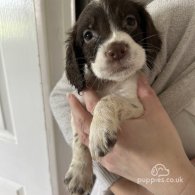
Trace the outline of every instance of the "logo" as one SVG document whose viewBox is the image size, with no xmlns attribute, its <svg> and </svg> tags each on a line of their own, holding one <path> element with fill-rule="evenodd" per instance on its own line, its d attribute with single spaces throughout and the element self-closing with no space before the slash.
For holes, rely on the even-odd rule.
<svg viewBox="0 0 195 195">
<path fill-rule="evenodd" d="M 168 177 L 170 174 L 170 170 L 163 165 L 164 164 L 159 163 L 159 164 L 154 165 L 151 170 L 150 173 L 151 173 L 151 177 L 137 178 L 137 183 L 139 184 L 143 183 L 147 184 L 160 183 L 183 183 L 183 178 L 180 176 L 176 177 L 178 178 Z"/>
<path fill-rule="evenodd" d="M 165 165 L 161 164 L 157 164 L 154 166 L 153 167 L 151 171 L 151 175 L 157 177 L 155 176 L 160 177 L 165 177 L 169 175 L 170 174 L 170 170 L 165 167 Z"/>
</svg>

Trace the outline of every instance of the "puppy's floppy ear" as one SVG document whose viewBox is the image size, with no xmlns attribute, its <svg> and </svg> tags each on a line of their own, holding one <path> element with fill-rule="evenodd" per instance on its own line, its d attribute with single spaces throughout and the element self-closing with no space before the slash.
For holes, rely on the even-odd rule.
<svg viewBox="0 0 195 195">
<path fill-rule="evenodd" d="M 142 41 L 143 46 L 146 50 L 147 60 L 147 66 L 151 69 L 152 69 L 154 65 L 153 63 L 157 55 L 161 48 L 162 43 L 160 38 L 159 33 L 154 25 L 154 24 L 151 17 L 147 11 L 146 11 L 144 7 L 143 6 L 140 10 L 140 13 L 142 25 L 142 30 L 144 35 L 143 42 Z"/>
<path fill-rule="evenodd" d="M 85 89 L 86 84 L 84 74 L 84 68 L 86 61 L 85 61 L 81 46 L 77 43 L 76 38 L 76 27 L 75 27 L 72 32 L 71 32 L 67 41 L 66 60 L 66 66 L 65 70 L 66 72 L 67 78 L 70 82 L 78 91 L 79 94 L 83 89 Z"/>
</svg>

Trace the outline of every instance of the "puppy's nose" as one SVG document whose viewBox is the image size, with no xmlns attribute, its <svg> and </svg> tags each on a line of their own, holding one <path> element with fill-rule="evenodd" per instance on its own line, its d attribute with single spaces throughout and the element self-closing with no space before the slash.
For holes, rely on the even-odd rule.
<svg viewBox="0 0 195 195">
<path fill-rule="evenodd" d="M 128 45 L 123 42 L 114 42 L 109 45 L 107 50 L 105 54 L 106 56 L 109 60 L 113 60 L 115 61 L 120 60 L 125 57 L 125 56 L 127 53 L 128 49 Z"/>
</svg>

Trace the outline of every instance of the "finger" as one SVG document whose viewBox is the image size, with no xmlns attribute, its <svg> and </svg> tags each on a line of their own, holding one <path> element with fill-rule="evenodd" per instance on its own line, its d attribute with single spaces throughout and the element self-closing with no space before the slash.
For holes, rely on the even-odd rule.
<svg viewBox="0 0 195 195">
<path fill-rule="evenodd" d="M 88 134 L 89 134 L 90 126 L 92 118 L 91 114 L 85 110 L 83 106 L 81 104 L 73 94 L 69 94 L 68 96 L 68 100 L 71 108 L 73 119 L 75 126 L 75 127 L 79 134 L 79 132 L 84 132 Z"/>
<path fill-rule="evenodd" d="M 71 108 L 72 114 L 75 116 L 80 116 L 86 112 L 86 111 L 82 105 L 76 97 L 72 94 L 68 94 L 68 101 Z"/>
<path fill-rule="evenodd" d="M 88 134 L 87 134 L 83 132 L 79 131 L 78 133 L 79 139 L 81 142 L 83 144 L 87 146 L 89 145 L 89 138 Z"/>
<path fill-rule="evenodd" d="M 86 106 L 87 110 L 91 113 L 93 113 L 95 107 L 97 103 L 100 99 L 95 92 L 96 91 L 90 90 L 88 90 L 84 92 L 84 99 Z"/>
<path fill-rule="evenodd" d="M 160 108 L 162 108 L 162 106 L 159 100 L 154 91 L 149 84 L 145 76 L 143 75 L 141 75 L 138 81 L 138 96 L 143 105 L 146 112 L 151 111 L 151 112 L 155 111 Z"/>
<path fill-rule="evenodd" d="M 85 136 L 82 137 L 81 140 L 82 138 L 82 143 L 88 147 L 89 147 L 89 137 L 86 133 Z"/>
<path fill-rule="evenodd" d="M 75 128 L 78 134 L 80 134 L 84 133 L 88 135 L 90 131 L 90 127 L 92 119 L 92 117 L 90 116 L 86 116 L 78 117 L 78 114 L 76 117 L 73 115 L 71 116 L 75 119 L 73 120 L 74 122 Z"/>
<path fill-rule="evenodd" d="M 115 160 L 114 160 L 116 156 L 114 156 L 112 152 L 110 153 L 108 153 L 105 157 L 101 158 L 98 159 L 99 163 L 109 171 L 115 173 L 116 173 L 115 162 Z"/>
</svg>

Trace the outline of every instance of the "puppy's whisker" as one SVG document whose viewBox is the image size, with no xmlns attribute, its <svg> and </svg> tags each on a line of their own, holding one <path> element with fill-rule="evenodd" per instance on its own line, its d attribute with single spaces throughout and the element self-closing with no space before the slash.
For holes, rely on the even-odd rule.
<svg viewBox="0 0 195 195">
<path fill-rule="evenodd" d="M 98 78 L 95 78 L 93 83 L 91 87 L 93 88 L 91 89 L 93 89 L 97 81 L 98 84 L 97 79 Z"/>
<path fill-rule="evenodd" d="M 153 57 L 149 55 L 147 55 L 147 59 L 149 59 L 153 60 Z"/>
<path fill-rule="evenodd" d="M 142 32 L 138 33 L 134 35 L 132 35 L 132 38 L 134 38 L 138 36 L 139 35 L 145 34 L 147 32 Z"/>
<path fill-rule="evenodd" d="M 144 44 L 141 45 L 145 46 L 145 49 L 150 48 L 148 49 L 153 48 L 159 50 L 161 49 L 158 47 L 153 46 L 152 44 L 146 44 L 148 43 Z"/>
<path fill-rule="evenodd" d="M 146 32 L 140 32 L 142 33 L 138 33 L 134 35 L 132 35 L 132 38 L 135 38 L 139 35 L 143 35 L 141 34 L 146 35 L 148 33 Z M 160 37 L 163 38 L 161 37 L 166 37 L 166 35 L 162 35 L 161 33 Z M 155 35 L 151 35 L 154 36 L 160 36 L 157 34 L 153 34 Z M 141 41 L 144 39 L 144 40 L 148 37 L 146 37 L 142 39 Z"/>
<path fill-rule="evenodd" d="M 149 52 L 156 53 L 159 51 L 155 49 L 145 49 L 145 51 Z"/>
<path fill-rule="evenodd" d="M 144 45 L 148 47 L 148 48 L 152 48 L 150 47 L 155 48 L 156 48 L 160 49 L 161 48 L 153 45 L 154 44 L 146 43 L 142 43 L 142 45 Z"/>
<path fill-rule="evenodd" d="M 151 71 L 152 69 L 152 67 L 155 66 L 155 63 L 151 62 L 148 61 L 146 64 Z M 149 63 L 148 64 L 148 62 L 149 62 Z"/>
<path fill-rule="evenodd" d="M 141 40 L 138 42 L 144 42 L 142 41 L 147 40 L 160 35 L 156 34 L 153 34 L 155 35 L 152 35 Z"/>
<path fill-rule="evenodd" d="M 101 81 L 102 83 L 101 78 L 98 83 L 97 90 L 101 89 Z"/>
<path fill-rule="evenodd" d="M 154 65 L 155 67 L 155 64 L 153 60 L 153 59 L 148 58 L 150 59 L 147 58 L 146 66 L 147 65 L 151 70 Z"/>
</svg>

